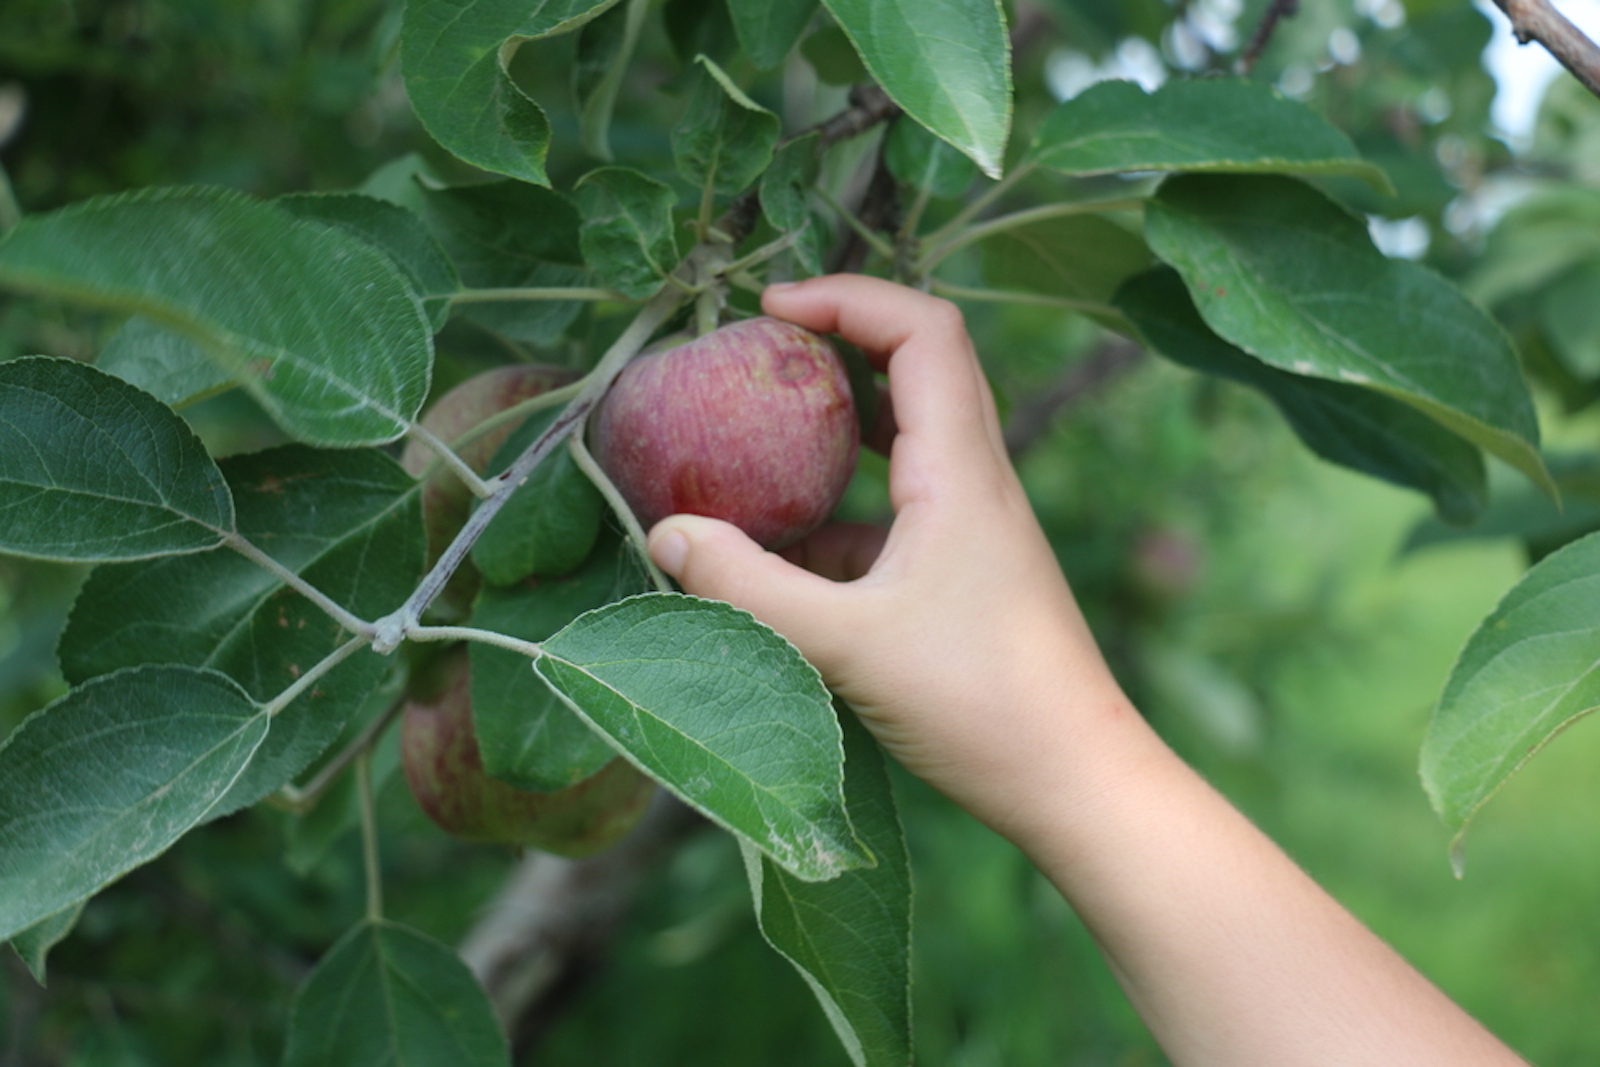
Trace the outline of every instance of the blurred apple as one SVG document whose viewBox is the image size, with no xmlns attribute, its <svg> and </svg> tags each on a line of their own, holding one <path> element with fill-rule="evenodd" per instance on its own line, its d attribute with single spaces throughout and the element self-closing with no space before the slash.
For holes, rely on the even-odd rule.
<svg viewBox="0 0 1600 1067">
<path fill-rule="evenodd" d="M 514 364 L 487 370 L 463 381 L 440 397 L 421 418 L 421 425 L 447 444 L 502 410 L 575 380 L 576 374 L 568 369 L 532 364 Z M 422 509 L 428 547 L 428 564 L 431 568 L 471 514 L 473 494 L 453 472 L 439 466 L 422 489 Z M 470 561 L 463 563 L 431 608 L 436 614 L 455 621 L 466 616 L 481 581 Z M 457 450 L 459 456 L 478 474 L 484 473 L 497 451 L 519 424 L 514 419 Z M 414 477 L 420 477 L 434 457 L 433 451 L 414 439 L 408 442 L 401 459 L 403 468 Z"/>
<path fill-rule="evenodd" d="M 572 857 L 591 855 L 617 843 L 638 822 L 655 791 L 655 783 L 619 756 L 588 779 L 554 792 L 522 790 L 484 772 L 473 723 L 468 651 L 463 645 L 447 652 L 426 671 L 404 710 L 401 728 L 402 766 L 411 791 L 426 814 L 447 833 L 467 841 L 525 846 Z"/>
<path fill-rule="evenodd" d="M 671 348 L 642 355 L 622 371 L 591 421 L 591 444 L 596 458 L 646 528 L 674 512 L 704 515 L 732 522 L 765 547 L 782 547 L 806 535 L 826 520 L 842 495 L 856 464 L 860 432 L 845 367 L 831 344 L 801 327 L 770 318 L 755 318 L 735 323 Z"/>
</svg>

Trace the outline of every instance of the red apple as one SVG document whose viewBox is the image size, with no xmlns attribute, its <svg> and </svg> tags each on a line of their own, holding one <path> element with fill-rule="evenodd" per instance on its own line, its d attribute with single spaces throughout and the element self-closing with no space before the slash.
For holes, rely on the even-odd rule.
<svg viewBox="0 0 1600 1067">
<path fill-rule="evenodd" d="M 620 757 L 587 779 L 555 792 L 522 790 L 485 772 L 475 734 L 470 695 L 469 655 L 465 646 L 451 650 L 426 674 L 431 683 L 407 702 L 401 725 L 402 766 L 411 791 L 426 814 L 447 833 L 467 841 L 525 846 L 573 857 L 594 854 L 618 842 L 639 821 L 656 788 L 654 782 Z"/>
<path fill-rule="evenodd" d="M 845 368 L 831 344 L 799 326 L 769 318 L 755 318 L 731 324 L 683 344 L 639 357 L 623 370 L 592 419 L 591 444 L 596 458 L 646 528 L 674 512 L 704 515 L 732 522 L 765 547 L 782 547 L 801 538 L 825 521 L 841 497 L 854 469 L 859 443 L 859 428 Z"/>
<path fill-rule="evenodd" d="M 525 400 L 571 382 L 577 375 L 565 368 L 528 364 L 514 364 L 486 370 L 456 385 L 435 402 L 421 420 L 421 425 L 448 444 L 491 416 Z M 422 510 L 428 545 L 428 564 L 430 568 L 463 526 L 471 511 L 474 498 L 465 484 L 451 471 L 438 467 L 422 490 Z M 466 616 L 481 581 L 470 562 L 465 562 L 432 606 L 436 613 L 455 620 Z M 481 475 L 518 424 L 515 419 L 458 450 L 458 455 L 476 472 Z M 401 459 L 402 467 L 415 478 L 421 475 L 433 458 L 434 452 L 414 439 L 408 442 Z"/>
</svg>

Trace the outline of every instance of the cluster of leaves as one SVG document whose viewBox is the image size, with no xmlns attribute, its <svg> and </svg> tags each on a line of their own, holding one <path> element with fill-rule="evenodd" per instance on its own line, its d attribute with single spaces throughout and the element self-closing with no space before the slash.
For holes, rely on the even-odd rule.
<svg viewBox="0 0 1600 1067">
<path fill-rule="evenodd" d="M 908 1060 L 910 867 L 881 754 L 788 643 L 740 612 L 651 586 L 633 545 L 570 513 L 595 507 L 580 446 L 586 416 L 619 368 L 664 328 L 746 313 L 765 278 L 819 274 L 854 243 L 871 269 L 962 301 L 1031 304 L 1127 334 L 1176 363 L 1261 390 L 1317 455 L 1428 495 L 1443 520 L 1470 523 L 1486 508 L 1486 454 L 1554 494 L 1517 356 L 1503 330 L 1439 273 L 1379 253 L 1350 206 L 1352 181 L 1387 196 L 1390 179 L 1318 112 L 1243 77 L 1177 81 L 1153 92 L 1111 80 L 1034 115 L 1015 138 L 1012 47 L 994 2 L 954 0 L 900 7 L 855 0 L 665 4 L 659 27 L 674 47 L 669 144 L 627 128 L 658 13 L 650 0 L 413 0 L 398 26 L 400 69 L 417 120 L 473 179 L 455 182 L 413 156 L 394 160 L 354 192 L 256 199 L 214 187 L 144 188 L 23 217 L 0 241 L 0 287 L 126 316 L 92 363 L 39 356 L 0 363 L 0 552 L 96 565 L 59 640 L 70 693 L 28 719 L 0 747 L 0 931 L 37 970 L 95 893 L 207 822 L 265 800 L 309 808 L 345 767 L 361 768 L 385 718 L 372 702 L 402 682 L 410 647 L 474 640 L 474 696 L 486 766 L 517 784 L 559 789 L 621 754 L 740 841 L 763 935 L 801 971 L 855 1063 Z M 367 916 L 328 952 L 297 995 L 286 1061 L 364 1062 L 396 1049 L 471 1063 L 505 1062 L 505 1044 L 486 997 L 451 949 L 383 916 L 376 892 Z M 438 457 L 481 497 L 473 518 L 435 566 L 427 562 L 417 482 L 392 459 L 392 443 L 419 431 L 442 340 L 463 329 L 513 350 L 579 348 L 582 383 L 515 408 L 527 420 L 483 480 L 438 441 Z M 246 393 L 291 443 L 218 461 L 179 413 L 230 390 Z M 864 79 L 852 102 L 812 129 L 784 130 L 781 67 Z M 452 572 L 470 558 L 489 580 L 464 627 L 427 614 Z M 1458 776 L 1439 787 L 1450 811 L 1472 809 Z M 562 70 L 571 99 L 544 95 L 545 68 Z M 1521 751 L 1498 729 L 1486 743 L 1507 761 Z M 1483 719 L 1484 696 L 1455 716 Z M 860 202 L 863 186 L 899 208 Z"/>
</svg>

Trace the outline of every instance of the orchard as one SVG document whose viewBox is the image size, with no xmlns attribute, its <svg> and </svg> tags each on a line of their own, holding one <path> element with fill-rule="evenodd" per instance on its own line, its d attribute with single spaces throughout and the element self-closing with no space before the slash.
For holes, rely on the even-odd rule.
<svg viewBox="0 0 1600 1067">
<path fill-rule="evenodd" d="M 1197 742 L 1250 789 L 1272 777 L 1271 762 L 1217 716 L 1253 715 L 1246 657 L 1192 642 L 1184 616 L 1215 578 L 1222 530 L 1254 522 L 1227 481 L 1272 466 L 1265 440 L 1398 489 L 1428 508 L 1408 547 L 1452 546 L 1498 537 L 1524 547 L 1528 569 L 1466 639 L 1417 736 L 1423 794 L 1458 860 L 1471 822 L 1536 752 L 1600 701 L 1598 456 L 1581 427 L 1600 391 L 1598 53 L 1540 2 L 1514 6 L 1520 23 L 1443 0 L 352 0 L 11 2 L 0 12 L 0 1063 L 511 1064 L 611 1042 L 584 1062 L 687 1062 L 670 1049 L 684 1013 L 702 1012 L 695 1062 L 853 1064 L 1036 1062 L 1020 1050 L 961 1043 L 968 1017 L 922 1007 L 947 976 L 913 984 L 916 898 L 940 899 L 935 801 L 911 786 L 817 672 L 779 635 L 734 607 L 682 594 L 642 545 L 656 520 L 681 511 L 725 518 L 780 550 L 835 516 L 884 522 L 886 428 L 879 381 L 861 352 L 762 315 L 765 287 L 836 271 L 894 278 L 960 306 L 1000 396 L 1006 434 L 1065 567 L 1136 694 L 1178 690 L 1210 710 Z M 752 988 L 783 990 L 742 1023 L 737 999 L 654 1010 L 620 992 L 594 999 L 600 1023 L 563 1038 L 561 1016 L 605 984 L 608 962 L 700 958 L 750 924 Z M 1527 136 L 1491 135 L 1493 82 L 1478 63 L 1493 34 L 1525 37 L 1563 72 Z M 1037 1062 L 1157 1062 L 1121 1006 Z M 693 886 L 693 916 L 629 941 L 629 916 L 657 885 Z M 730 963 L 714 996 L 735 998 L 744 973 Z"/>
</svg>

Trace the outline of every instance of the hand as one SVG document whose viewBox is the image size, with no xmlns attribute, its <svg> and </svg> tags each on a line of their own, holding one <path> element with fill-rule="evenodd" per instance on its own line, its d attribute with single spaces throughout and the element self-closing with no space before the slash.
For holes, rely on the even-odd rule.
<svg viewBox="0 0 1600 1067">
<path fill-rule="evenodd" d="M 859 276 L 834 276 L 766 290 L 765 311 L 821 333 L 836 332 L 860 347 L 878 369 L 887 371 L 895 426 L 890 463 L 891 528 L 831 525 L 780 554 L 766 553 L 731 525 L 701 517 L 675 516 L 658 523 L 649 536 L 652 557 L 688 591 L 743 607 L 790 639 L 904 765 L 995 825 L 1021 797 L 1011 795 L 1036 775 L 1040 759 L 1072 725 L 1061 716 L 1084 703 L 1123 704 L 1038 524 L 1004 447 L 994 403 L 958 310 L 948 302 L 885 281 Z"/>
</svg>

